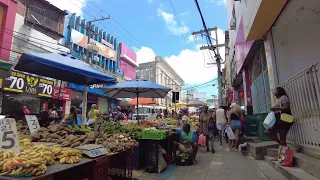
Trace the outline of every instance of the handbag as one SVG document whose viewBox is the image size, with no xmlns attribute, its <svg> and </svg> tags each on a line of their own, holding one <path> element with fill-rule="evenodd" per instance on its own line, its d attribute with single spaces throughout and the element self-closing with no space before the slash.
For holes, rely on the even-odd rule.
<svg viewBox="0 0 320 180">
<path fill-rule="evenodd" d="M 285 122 L 288 123 L 293 123 L 294 119 L 294 116 L 286 113 L 283 113 L 281 112 L 280 120 Z M 282 105 L 281 99 L 280 98 L 280 108 Z"/>
<path fill-rule="evenodd" d="M 229 139 L 232 140 L 236 139 L 234 134 L 230 126 L 229 125 L 226 129 L 227 134 Z"/>
</svg>

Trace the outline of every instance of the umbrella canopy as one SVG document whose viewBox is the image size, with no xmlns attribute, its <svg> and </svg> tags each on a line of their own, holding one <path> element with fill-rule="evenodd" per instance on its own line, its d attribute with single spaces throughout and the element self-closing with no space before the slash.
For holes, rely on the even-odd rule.
<svg viewBox="0 0 320 180">
<path fill-rule="evenodd" d="M 33 53 L 31 54 L 27 53 L 23 53 L 18 63 L 14 69 L 35 74 L 53 78 L 82 85 L 86 84 L 87 85 L 105 83 L 117 83 L 116 79 L 110 76 L 87 63 L 78 60 L 74 57 L 69 54 L 45 53 Z"/>
<path fill-rule="evenodd" d="M 167 94 L 171 89 L 165 86 L 160 85 L 146 80 L 137 79 L 135 80 L 131 80 L 112 85 L 104 87 L 105 89 L 106 94 L 111 98 L 134 98 L 138 97 L 153 98 L 162 98 L 166 96 Z"/>
<path fill-rule="evenodd" d="M 192 107 L 206 105 L 206 103 L 202 101 L 198 100 L 193 100 L 189 102 L 189 104 L 188 102 L 186 106 Z"/>
<path fill-rule="evenodd" d="M 181 108 L 186 106 L 186 103 L 182 102 L 178 102 L 180 103 L 173 104 L 170 108 L 172 109 L 177 108 Z"/>
<path fill-rule="evenodd" d="M 139 103 L 138 105 L 151 105 L 157 103 L 151 98 L 135 98 L 129 101 L 129 104 L 133 105 L 137 105 L 137 102 Z"/>
<path fill-rule="evenodd" d="M 150 81 L 139 79 L 135 79 L 137 80 L 133 80 L 122 82 L 117 84 L 104 87 L 106 90 L 106 94 L 111 98 L 136 98 L 137 103 L 135 104 L 139 104 L 139 97 L 150 98 L 162 98 L 166 96 L 167 94 L 171 89 L 165 86 L 160 85 Z M 139 124 L 139 117 L 140 119 L 138 112 L 140 111 L 137 111 L 137 119 Z"/>
</svg>

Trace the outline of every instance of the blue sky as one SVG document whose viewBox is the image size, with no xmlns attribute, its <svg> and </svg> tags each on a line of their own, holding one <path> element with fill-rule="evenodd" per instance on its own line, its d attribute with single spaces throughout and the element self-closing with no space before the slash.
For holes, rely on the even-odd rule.
<svg viewBox="0 0 320 180">
<path fill-rule="evenodd" d="M 110 16 L 111 14 L 111 19 L 95 24 L 105 29 L 137 52 L 138 58 L 138 62 L 146 62 L 152 60 L 155 55 L 159 56 L 163 56 L 185 81 L 188 87 L 207 82 L 216 78 L 216 67 L 206 65 L 210 60 L 209 52 L 205 51 L 201 52 L 198 48 L 201 44 L 205 44 L 205 41 L 200 36 L 196 37 L 196 44 L 191 33 L 191 32 L 203 29 L 200 16 L 193 0 L 97 0 L 48 0 L 53 4 L 61 8 L 81 15 L 86 19 L 91 19 Z M 218 31 L 219 42 L 224 43 L 224 35 L 223 31 L 228 29 L 225 0 L 198 0 L 208 28 L 215 26 L 223 30 Z M 217 93 L 214 86 L 201 86 L 196 90 L 207 92 L 207 96 Z M 224 58 L 224 47 L 219 50 Z"/>
</svg>

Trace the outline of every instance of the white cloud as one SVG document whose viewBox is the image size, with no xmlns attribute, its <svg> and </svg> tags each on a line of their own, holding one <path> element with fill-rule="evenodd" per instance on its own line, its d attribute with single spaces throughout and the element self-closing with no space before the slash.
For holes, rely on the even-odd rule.
<svg viewBox="0 0 320 180">
<path fill-rule="evenodd" d="M 176 35 L 180 35 L 188 32 L 189 30 L 189 28 L 182 24 L 181 26 L 179 25 L 175 19 L 174 15 L 166 12 L 164 11 L 160 8 L 157 9 L 158 13 L 158 17 L 159 16 L 164 20 L 166 24 L 166 28 L 173 34 Z"/>
<path fill-rule="evenodd" d="M 82 15 L 83 13 L 82 9 L 84 8 L 87 2 L 87 0 L 46 0 L 48 1 L 55 6 L 62 10 L 66 10 L 72 13 L 76 13 L 78 15 Z"/>
<path fill-rule="evenodd" d="M 154 61 L 155 59 L 156 54 L 155 53 L 151 48 L 142 46 L 140 49 L 137 49 L 135 46 L 134 51 L 136 52 L 137 58 L 137 62 L 138 64 L 147 62 Z"/>
<path fill-rule="evenodd" d="M 207 63 L 211 63 L 212 60 L 211 57 L 214 57 L 214 53 L 207 50 L 202 51 L 198 50 L 183 49 L 178 55 L 171 55 L 168 57 L 164 57 L 167 61 L 184 80 L 186 84 L 198 84 L 210 81 L 217 76 L 217 69 L 216 65 L 208 67 Z M 138 63 L 142 63 L 146 62 L 153 61 L 156 55 L 156 54 L 151 48 L 147 47 L 142 47 L 137 51 L 137 59 Z M 219 44 L 224 43 L 225 40 L 224 31 L 218 28 L 218 36 Z M 225 48 L 219 48 L 219 52 L 224 62 L 225 54 Z M 202 46 L 206 44 L 198 44 L 198 48 Z M 222 64 L 222 69 L 224 66 Z M 215 43 L 215 41 L 212 42 Z"/>
<path fill-rule="evenodd" d="M 181 15 L 179 16 L 186 16 L 190 13 L 188 12 L 184 12 L 179 14 Z"/>
<path fill-rule="evenodd" d="M 221 5 L 225 5 L 226 4 L 226 0 L 207 0 L 209 4 L 210 3 L 214 3 L 220 6 Z"/>
</svg>

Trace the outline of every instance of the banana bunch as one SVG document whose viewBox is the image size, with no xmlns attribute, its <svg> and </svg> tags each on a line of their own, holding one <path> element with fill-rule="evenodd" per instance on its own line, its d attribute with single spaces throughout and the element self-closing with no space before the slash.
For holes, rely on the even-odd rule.
<svg viewBox="0 0 320 180">
<path fill-rule="evenodd" d="M 16 175 L 22 175 L 26 176 L 30 175 L 35 176 L 42 174 L 44 174 L 46 171 L 47 167 L 44 163 L 44 159 L 40 158 L 34 158 L 36 156 L 28 157 L 28 158 L 21 156 L 23 157 L 16 157 L 4 160 L 0 162 L 0 166 L 1 170 L 0 176 L 6 175 L 9 174 L 13 176 Z M 35 159 L 31 159 L 31 158 L 33 158 Z"/>
<path fill-rule="evenodd" d="M 14 153 L 11 151 L 1 151 L 0 154 L 0 161 L 6 160 L 6 159 L 14 157 Z"/>
<path fill-rule="evenodd" d="M 48 146 L 40 145 L 38 146 L 34 146 L 21 152 L 18 157 L 24 159 L 26 163 L 27 167 L 30 163 L 30 165 L 42 165 L 40 164 L 50 165 L 54 164 L 53 154 Z"/>
<path fill-rule="evenodd" d="M 22 139 L 19 139 L 19 144 L 22 151 L 26 149 L 28 149 L 32 147 L 33 145 L 30 139 L 26 138 Z"/>
<path fill-rule="evenodd" d="M 81 161 L 82 161 L 82 152 L 78 150 L 71 148 L 65 148 L 58 146 L 53 146 L 52 149 L 53 155 L 55 160 L 59 160 L 62 164 L 66 163 L 70 164 L 77 163 Z"/>
</svg>

